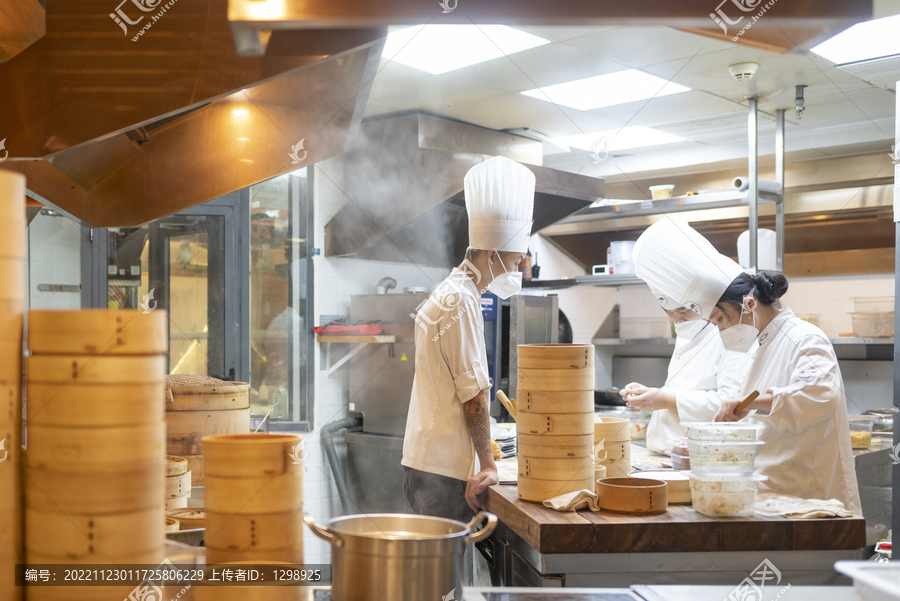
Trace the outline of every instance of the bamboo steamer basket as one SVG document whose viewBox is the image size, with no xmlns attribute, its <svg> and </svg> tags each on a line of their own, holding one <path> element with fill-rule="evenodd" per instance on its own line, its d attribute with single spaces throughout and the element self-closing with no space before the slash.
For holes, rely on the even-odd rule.
<svg viewBox="0 0 900 601">
<path fill-rule="evenodd" d="M 165 423 L 158 423 L 113 427 L 85 427 L 71 428 L 59 426 L 31 426 L 28 433 L 29 441 L 28 466 L 39 469 L 51 469 L 61 471 L 84 472 L 132 472 L 145 468 L 156 468 L 161 476 L 164 472 L 164 441 Z"/>
<path fill-rule="evenodd" d="M 189 495 L 186 495 L 178 497 L 165 499 L 164 506 L 165 510 L 184 508 L 188 507 L 188 503 Z"/>
<path fill-rule="evenodd" d="M 241 382 L 224 382 L 202 376 L 175 374 L 166 377 L 166 411 L 174 412 L 187 411 L 221 411 L 250 408 L 249 384 Z"/>
<path fill-rule="evenodd" d="M 166 512 L 166 516 L 178 519 L 181 530 L 187 530 L 201 528 L 205 528 L 206 516 L 205 508 L 191 507 L 193 508 L 183 508 L 171 509 Z"/>
<path fill-rule="evenodd" d="M 202 455 L 184 455 L 185 459 L 187 459 L 189 469 L 191 473 L 191 483 L 193 487 L 203 486 L 204 482 L 203 459 Z"/>
<path fill-rule="evenodd" d="M 191 488 L 191 476 L 189 471 L 179 475 L 166 477 L 165 482 L 165 499 L 172 499 L 180 497 L 186 497 L 190 494 Z"/>
<path fill-rule="evenodd" d="M 120 564 L 119 558 L 140 553 L 147 553 L 164 547 L 164 513 L 161 500 L 156 508 L 126 513 L 84 515 L 58 510 L 49 510 L 26 507 L 25 511 L 26 553 L 36 552 L 41 555 L 56 558 L 60 561 L 72 559 L 83 560 L 91 558 L 97 559 L 97 563 L 106 563 L 106 558 Z"/>
<path fill-rule="evenodd" d="M 168 453 L 182 455 L 203 455 L 202 439 L 207 436 L 248 433 L 250 429 L 250 408 L 244 409 L 213 411 L 189 411 L 169 412 L 165 414 L 167 427 L 166 444 Z"/>
<path fill-rule="evenodd" d="M 594 412 L 577 414 L 548 414 L 522 413 L 518 414 L 517 429 L 518 434 L 538 436 L 566 436 L 591 434 L 594 430 Z"/>
<path fill-rule="evenodd" d="M 0 289 L 0 300 L 20 301 L 24 301 L 24 268 L 23 257 L 9 258 L 11 257 L 0 256 L 0 282 L 4 282 Z"/>
<path fill-rule="evenodd" d="M 602 422 L 595 422 L 593 428 L 595 444 L 604 441 L 607 443 L 626 442 L 630 443 L 631 439 L 630 430 L 631 426 L 629 418 L 604 417 Z"/>
<path fill-rule="evenodd" d="M 595 467 L 594 477 L 595 489 L 596 494 L 597 484 L 600 480 L 607 478 L 607 473 L 606 466 L 596 464 Z"/>
<path fill-rule="evenodd" d="M 633 470 L 630 459 L 629 460 L 611 461 L 606 461 L 602 463 L 607 469 L 607 478 L 622 478 L 629 477 L 629 475 Z"/>
<path fill-rule="evenodd" d="M 207 511 L 247 515 L 259 513 L 277 513 L 302 510 L 302 473 L 294 473 L 286 475 L 233 478 L 226 478 L 206 474 L 205 479 L 205 506 Z"/>
<path fill-rule="evenodd" d="M 188 464 L 188 460 L 184 457 L 180 456 L 166 455 L 166 469 L 165 473 L 166 477 L 178 476 L 186 473 L 189 471 Z"/>
<path fill-rule="evenodd" d="M 526 344 L 518 346 L 517 360 L 519 369 L 578 369 L 587 368 L 593 370 L 594 364 L 594 346 L 590 344 Z"/>
<path fill-rule="evenodd" d="M 566 437 L 530 435 L 519 433 L 517 445 L 518 454 L 530 457 L 561 458 L 588 457 L 593 458 L 593 434 L 570 436 Z"/>
<path fill-rule="evenodd" d="M 162 309 L 147 313 L 137 310 L 126 309 L 113 311 L 96 309 L 92 310 L 31 310 L 28 317 L 28 346 L 34 354 L 94 355 L 160 355 L 168 352 L 167 312 Z"/>
<path fill-rule="evenodd" d="M 29 380 L 27 386 L 28 401 L 27 408 L 29 425 L 104 426 L 117 426 L 156 423 L 165 419 L 163 399 L 164 385 L 160 382 L 148 384 L 123 384 L 89 385 L 70 383 L 45 383 Z"/>
<path fill-rule="evenodd" d="M 131 512 L 160 506 L 164 501 L 165 481 L 162 465 L 137 471 L 125 472 L 76 472 L 39 469 L 30 467 L 26 468 L 25 493 L 28 504 L 32 508 L 50 510 L 62 507 L 66 512 L 89 513 L 100 508 L 109 513 Z"/>
<path fill-rule="evenodd" d="M 525 477 L 542 480 L 566 480 L 573 479 L 580 480 L 593 477 L 595 463 L 591 457 L 575 458 L 540 458 L 528 457 L 518 454 L 518 472 L 519 478 Z"/>
<path fill-rule="evenodd" d="M 626 462 L 630 463 L 631 459 L 631 442 L 608 442 L 608 441 L 604 443 L 604 450 L 607 455 L 604 462 Z"/>
<path fill-rule="evenodd" d="M 557 414 L 562 413 L 585 413 L 594 411 L 594 390 L 574 391 L 564 391 L 548 392 L 526 389 L 519 389 L 517 403 L 519 413 Z"/>
<path fill-rule="evenodd" d="M 264 563 L 273 561 L 296 564 L 303 564 L 303 546 L 299 545 L 295 547 L 271 550 L 257 550 L 231 551 L 207 547 L 207 565 L 211 564 L 243 562 L 251 563 Z"/>
<path fill-rule="evenodd" d="M 302 546 L 304 527 L 302 512 L 296 511 L 248 516 L 208 511 L 206 515 L 205 546 L 210 549 L 229 551 L 273 550 Z"/>
<path fill-rule="evenodd" d="M 646 515 L 664 513 L 668 507 L 666 482 L 657 480 L 625 477 L 627 478 L 607 478 L 597 483 L 597 501 L 602 510 L 618 513 L 629 514 L 642 514 Z"/>
<path fill-rule="evenodd" d="M 165 532 L 176 531 L 180 530 L 179 523 L 177 519 L 167 516 L 165 519 L 165 525 L 164 530 Z"/>
<path fill-rule="evenodd" d="M 28 376 L 29 381 L 66 384 L 158 384 L 164 381 L 165 367 L 165 357 L 156 355 L 144 356 L 98 356 L 94 357 L 86 355 L 35 355 L 27 359 Z"/>
<path fill-rule="evenodd" d="M 247 434 L 212 436 L 204 438 L 204 453 L 205 475 L 235 478 L 248 476 L 252 477 L 302 472 L 302 464 L 298 461 L 302 447 L 302 438 L 297 435 L 275 434 L 261 434 Z"/>
<path fill-rule="evenodd" d="M 595 386 L 593 368 L 577 369 L 524 369 L 520 367 L 518 371 L 518 389 L 537 390 L 546 392 L 567 391 L 593 391 Z"/>
<path fill-rule="evenodd" d="M 593 471 L 592 469 L 590 476 L 586 478 L 577 480 L 543 480 L 519 477 L 517 484 L 517 493 L 519 498 L 527 501 L 542 502 L 557 496 L 571 492 L 584 489 L 589 490 L 594 490 Z"/>
<path fill-rule="evenodd" d="M 661 470 L 659 471 L 650 471 L 632 472 L 630 477 L 637 478 L 643 478 L 662 481 L 666 483 L 667 487 L 667 499 L 669 504 L 692 504 L 690 485 L 690 476 L 681 471 Z"/>
</svg>

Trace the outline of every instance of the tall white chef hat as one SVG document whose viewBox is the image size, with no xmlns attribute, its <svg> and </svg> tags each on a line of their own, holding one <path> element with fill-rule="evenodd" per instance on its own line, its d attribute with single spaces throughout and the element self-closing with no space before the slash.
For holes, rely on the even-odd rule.
<svg viewBox="0 0 900 601">
<path fill-rule="evenodd" d="M 694 310 L 703 317 L 708 318 L 723 292 L 743 270 L 735 261 L 721 254 L 700 234 L 685 223 L 666 217 L 652 225 L 639 237 L 632 254 L 636 275 L 650 285 L 651 289 L 671 297 L 679 305 Z"/>
<path fill-rule="evenodd" d="M 657 298 L 663 310 L 670 311 L 681 308 L 681 306 L 676 300 L 669 296 L 657 290 L 651 289 L 651 293 Z"/>
<path fill-rule="evenodd" d="M 527 241 L 533 221 L 535 177 L 531 171 L 519 163 L 499 155 L 470 168 L 464 179 L 464 190 L 469 223 L 469 247 L 477 249 L 496 249 L 502 251 L 526 252 L 528 248 Z"/>
</svg>

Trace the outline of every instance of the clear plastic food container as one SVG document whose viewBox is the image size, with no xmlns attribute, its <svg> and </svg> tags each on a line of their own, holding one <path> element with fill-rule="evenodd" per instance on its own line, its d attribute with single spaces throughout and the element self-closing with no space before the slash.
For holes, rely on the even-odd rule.
<svg viewBox="0 0 900 601">
<path fill-rule="evenodd" d="M 759 446 L 765 443 L 761 441 L 727 442 L 697 442 L 688 440 L 689 455 L 691 459 L 691 469 L 693 474 L 704 478 L 752 476 L 754 467 L 755 457 Z"/>
<path fill-rule="evenodd" d="M 667 452 L 671 459 L 673 468 L 673 469 L 678 471 L 689 470 L 691 469 L 690 457 L 687 455 L 682 455 L 674 451 Z"/>
<path fill-rule="evenodd" d="M 851 444 L 852 449 L 866 449 L 870 448 L 873 428 L 874 424 L 872 418 L 865 416 L 848 416 L 850 432 Z"/>
<path fill-rule="evenodd" d="M 645 412 L 642 412 L 638 415 L 636 415 L 631 418 L 630 431 L 631 440 L 635 441 L 646 440 L 647 428 L 650 421 L 650 414 L 644 415 Z"/>
<path fill-rule="evenodd" d="M 892 337 L 894 334 L 894 312 L 880 312 L 878 313 L 850 313 L 852 322 L 854 335 L 858 337 L 875 338 Z"/>
<path fill-rule="evenodd" d="M 856 313 L 873 313 L 894 312 L 895 306 L 895 300 L 893 296 L 884 296 L 882 297 L 853 297 L 854 309 Z"/>
<path fill-rule="evenodd" d="M 690 484 L 693 509 L 699 513 L 712 517 L 745 517 L 752 516 L 755 512 L 755 504 L 759 482 L 764 481 L 767 477 L 751 475 L 747 477 L 735 478 L 710 478 L 698 476 L 692 471 Z"/>
<path fill-rule="evenodd" d="M 683 422 L 679 424 L 686 429 L 688 439 L 696 441 L 724 442 L 735 441 L 756 441 L 764 426 L 760 424 L 753 424 L 741 422 Z"/>
</svg>

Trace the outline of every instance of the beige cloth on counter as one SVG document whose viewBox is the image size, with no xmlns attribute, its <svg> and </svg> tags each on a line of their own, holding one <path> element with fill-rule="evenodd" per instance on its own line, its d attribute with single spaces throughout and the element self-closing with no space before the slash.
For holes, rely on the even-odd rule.
<svg viewBox="0 0 900 601">
<path fill-rule="evenodd" d="M 543 502 L 544 505 L 558 511 L 565 511 L 569 512 L 581 509 L 590 509 L 592 512 L 601 510 L 597 503 L 597 495 L 586 489 L 576 491 L 557 496 Z"/>
<path fill-rule="evenodd" d="M 756 512 L 765 515 L 781 515 L 793 519 L 812 519 L 838 517 L 847 518 L 853 517 L 853 512 L 846 509 L 843 503 L 836 499 L 825 500 L 817 499 L 803 499 L 793 496 L 767 492 L 760 492 L 757 497 L 756 506 Z"/>
</svg>

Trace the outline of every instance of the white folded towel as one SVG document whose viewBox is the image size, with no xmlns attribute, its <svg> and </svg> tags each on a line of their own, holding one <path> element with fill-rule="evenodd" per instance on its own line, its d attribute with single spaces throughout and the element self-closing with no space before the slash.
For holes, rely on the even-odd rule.
<svg viewBox="0 0 900 601">
<path fill-rule="evenodd" d="M 597 497 L 595 493 L 585 489 L 576 491 L 557 496 L 551 499 L 543 501 L 543 504 L 558 511 L 574 511 L 587 508 L 593 511 L 601 510 L 597 504 Z"/>
<path fill-rule="evenodd" d="M 844 504 L 836 499 L 825 500 L 817 499 L 802 499 L 797 497 L 769 492 L 759 492 L 755 508 L 757 513 L 770 516 L 781 515 L 793 519 L 811 519 L 835 517 L 853 517 L 853 513 L 845 508 Z"/>
</svg>

